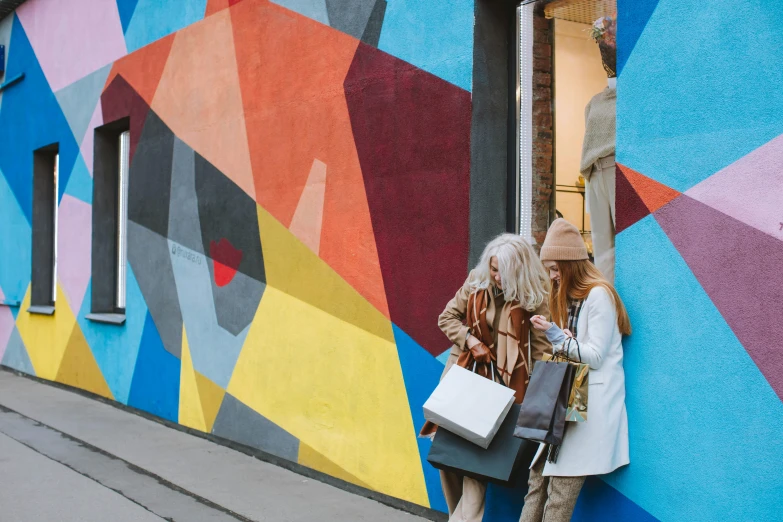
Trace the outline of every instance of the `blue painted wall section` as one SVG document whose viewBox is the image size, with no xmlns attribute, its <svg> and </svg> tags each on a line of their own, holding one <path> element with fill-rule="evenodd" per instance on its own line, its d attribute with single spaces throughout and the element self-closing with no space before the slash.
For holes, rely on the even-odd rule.
<svg viewBox="0 0 783 522">
<path fill-rule="evenodd" d="M 783 54 L 783 12 L 777 0 L 760 0 L 752 2 L 712 2 L 706 9 L 704 2 L 696 0 L 660 0 L 627 61 L 618 85 L 617 127 L 618 161 L 662 183 L 682 192 L 777 136 L 783 132 L 783 69 L 780 65 Z M 753 38 L 741 38 L 743 24 L 753 28 Z M 625 8 L 636 10 L 635 3 L 625 1 Z M 633 30 L 618 27 L 618 32 Z"/>
<path fill-rule="evenodd" d="M 25 73 L 25 79 L 5 91 L 3 97 L 3 105 L 0 111 L 0 171 L 7 173 L 6 179 L 29 223 L 32 223 L 32 153 L 19 153 L 15 151 L 32 151 L 55 143 L 59 143 L 60 163 L 59 198 L 64 192 L 79 150 L 70 128 L 56 98 L 50 88 L 23 28 L 15 16 L 11 39 L 13 53 L 9 56 L 7 76 L 11 77 L 19 73 Z"/>
<path fill-rule="evenodd" d="M 129 53 L 203 19 L 206 8 L 207 0 L 181 0 L 177 1 L 165 0 L 138 0 L 125 32 L 126 45 Z M 127 24 L 123 22 L 123 28 Z"/>
<path fill-rule="evenodd" d="M 166 351 L 150 314 L 147 313 L 131 386 L 128 405 L 148 412 L 176 423 L 178 419 L 180 382 L 180 360 Z"/>
<path fill-rule="evenodd" d="M 625 366 L 627 378 L 627 404 L 630 429 L 631 465 L 606 478 L 609 484 L 660 520 L 771 520 L 770 515 L 783 511 L 783 498 L 778 494 L 783 488 L 783 432 L 775 419 L 783 418 L 783 405 L 728 326 L 653 216 L 648 216 L 617 236 L 617 287 L 630 313 L 634 332 L 625 342 Z"/>
<path fill-rule="evenodd" d="M 419 0 L 389 0 L 384 19 L 378 48 L 452 83 L 468 91 L 472 90 L 474 5 L 474 0 L 431 1 Z"/>
</svg>

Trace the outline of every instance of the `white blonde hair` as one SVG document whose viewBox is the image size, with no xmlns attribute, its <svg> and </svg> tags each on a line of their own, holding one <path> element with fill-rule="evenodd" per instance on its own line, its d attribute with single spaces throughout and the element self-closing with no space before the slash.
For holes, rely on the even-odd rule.
<svg viewBox="0 0 783 522">
<path fill-rule="evenodd" d="M 538 308 L 548 296 L 550 287 L 547 274 L 541 262 L 529 242 L 516 234 L 502 234 L 490 241 L 485 248 L 478 264 L 470 273 L 468 281 L 471 292 L 481 289 L 487 289 L 492 283 L 490 271 L 490 262 L 492 257 L 496 257 L 505 299 L 507 302 L 518 301 L 525 310 L 531 312 Z"/>
</svg>

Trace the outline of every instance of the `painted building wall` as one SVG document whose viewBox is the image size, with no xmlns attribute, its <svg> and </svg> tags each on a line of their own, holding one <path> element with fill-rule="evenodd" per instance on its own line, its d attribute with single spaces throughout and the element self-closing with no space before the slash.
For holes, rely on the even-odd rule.
<svg viewBox="0 0 783 522">
<path fill-rule="evenodd" d="M 393 497 L 444 511 L 437 473 L 425 461 L 429 445 L 415 436 L 423 421 L 421 406 L 444 368 L 437 358 L 450 344 L 436 326 L 437 316 L 467 275 L 470 135 L 474 5 L 472 1 L 424 3 L 413 0 L 304 0 L 81 0 L 70 2 L 30 0 L 0 24 L 0 42 L 8 43 L 7 79 L 24 72 L 26 78 L 1 94 L 0 116 L 0 301 L 20 306 L 0 306 L 0 357 L 3 365 L 40 377 L 79 387 L 183 425 L 237 441 Z M 94 128 L 129 116 L 131 124 L 126 322 L 121 326 L 90 322 Z M 53 317 L 28 314 L 30 299 L 33 149 L 59 142 L 60 158 L 58 297 Z"/>
<path fill-rule="evenodd" d="M 21 306 L 0 306 L 0 361 L 7 367 L 88 390 L 190 427 L 253 446 L 370 489 L 441 511 L 446 510 L 437 474 L 425 461 L 429 443 L 414 436 L 423 421 L 421 407 L 444 367 L 437 357 L 449 346 L 434 320 L 465 276 L 469 245 L 470 132 L 474 9 L 473 1 L 351 0 L 350 6 L 330 0 L 82 0 L 67 3 L 30 0 L 0 24 L 0 42 L 8 41 L 8 77 L 25 72 L 25 77 L 0 97 L 0 300 Z M 618 184 L 618 287 L 630 310 L 636 332 L 626 342 L 632 465 L 610 476 L 587 480 L 574 520 L 774 520 L 780 511 L 782 457 L 780 335 L 773 326 L 781 285 L 781 116 L 779 59 L 783 54 L 780 11 L 771 0 L 726 3 L 707 10 L 693 0 L 621 1 L 618 158 L 623 165 Z M 90 322 L 93 129 L 123 117 L 130 117 L 132 158 L 129 195 L 127 320 L 122 327 Z M 58 141 L 60 147 L 58 302 L 53 318 L 28 314 L 31 256 L 32 150 Z M 525 489 L 489 488 L 486 521 L 517 521 Z M 739 40 L 730 30 L 738 19 L 752 20 L 757 38 Z"/>
<path fill-rule="evenodd" d="M 624 342 L 632 465 L 606 479 L 608 483 L 660 520 L 780 520 L 783 507 L 783 428 L 783 334 L 778 326 L 783 285 L 783 82 L 783 9 L 773 0 L 704 3 L 693 0 L 619 0 L 618 5 L 618 90 L 617 157 L 620 164 L 617 181 L 617 286 L 629 310 L 635 332 Z"/>
</svg>

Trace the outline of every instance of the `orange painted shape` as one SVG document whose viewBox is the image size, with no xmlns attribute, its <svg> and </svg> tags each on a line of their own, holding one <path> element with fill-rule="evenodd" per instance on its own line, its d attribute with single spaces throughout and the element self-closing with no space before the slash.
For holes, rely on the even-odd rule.
<svg viewBox="0 0 783 522">
<path fill-rule="evenodd" d="M 629 182 L 650 211 L 654 212 L 681 195 L 681 193 L 646 176 L 630 168 L 618 163 L 617 165 L 625 175 Z"/>
<path fill-rule="evenodd" d="M 327 165 L 315 158 L 309 176 L 290 226 L 289 230 L 295 235 L 317 255 L 319 252 L 322 228 Z"/>
<path fill-rule="evenodd" d="M 205 17 L 207 17 L 229 7 L 229 3 L 228 0 L 208 0 L 208 1 L 205 13 Z"/>
<path fill-rule="evenodd" d="M 147 103 L 151 104 L 166 64 L 174 39 L 174 33 L 154 42 L 116 61 L 113 66 L 106 81 L 104 88 L 108 87 L 117 75 L 121 75 Z"/>
<path fill-rule="evenodd" d="M 229 10 L 223 10 L 180 31 L 176 35 L 168 61 L 151 107 L 178 137 L 211 163 L 243 190 L 253 198 L 255 193 L 236 61 L 234 51 L 234 43 Z"/>
<path fill-rule="evenodd" d="M 269 2 L 243 1 L 230 7 L 236 42 L 243 42 L 236 50 L 254 177 L 256 201 L 286 227 L 299 226 L 294 220 L 315 157 L 328 166 L 328 178 L 325 185 L 322 222 L 318 253 L 333 269 L 388 318 L 389 314 L 361 169 L 354 141 L 350 117 L 345 99 L 343 83 L 359 43 L 355 38 Z"/>
</svg>

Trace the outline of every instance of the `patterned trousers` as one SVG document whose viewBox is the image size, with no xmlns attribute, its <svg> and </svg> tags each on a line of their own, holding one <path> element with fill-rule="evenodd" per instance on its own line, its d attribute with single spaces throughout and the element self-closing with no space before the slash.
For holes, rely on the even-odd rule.
<svg viewBox="0 0 783 522">
<path fill-rule="evenodd" d="M 572 514 L 581 489 L 585 481 L 585 477 L 543 477 L 543 472 L 546 459 L 545 455 L 541 455 L 536 463 L 530 471 L 529 488 L 525 500 L 520 522 L 567 522 L 571 520 Z"/>
</svg>

